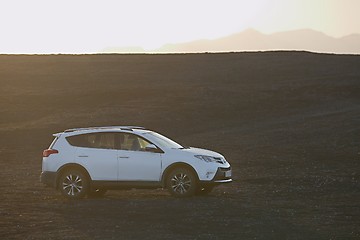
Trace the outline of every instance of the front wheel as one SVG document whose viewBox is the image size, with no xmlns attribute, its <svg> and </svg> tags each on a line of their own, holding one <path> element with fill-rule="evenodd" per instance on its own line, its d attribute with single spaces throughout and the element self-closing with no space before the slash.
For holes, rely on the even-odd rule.
<svg viewBox="0 0 360 240">
<path fill-rule="evenodd" d="M 84 197 L 87 193 L 89 189 L 89 182 L 87 177 L 82 171 L 75 169 L 69 169 L 64 172 L 60 177 L 59 182 L 59 188 L 61 192 L 62 195 L 70 199 L 80 199 Z"/>
<path fill-rule="evenodd" d="M 189 197 L 194 195 L 197 189 L 197 179 L 194 173 L 190 170 L 186 168 L 178 168 L 174 170 L 170 172 L 170 173 L 167 177 L 166 185 L 168 190 L 170 194 L 176 197 Z"/>
</svg>

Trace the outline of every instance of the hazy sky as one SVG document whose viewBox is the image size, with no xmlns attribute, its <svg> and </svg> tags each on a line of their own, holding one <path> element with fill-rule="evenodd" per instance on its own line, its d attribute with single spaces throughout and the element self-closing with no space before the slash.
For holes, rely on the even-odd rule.
<svg viewBox="0 0 360 240">
<path fill-rule="evenodd" d="M 321 31 L 331 36 L 338 37 L 354 33 L 360 33 L 360 0 L 219 0 L 215 1 L 209 0 L 113 0 L 0 0 L 0 53 L 87 53 L 98 52 L 105 48 L 110 47 L 140 46 L 146 49 L 152 49 L 157 48 L 166 43 L 176 43 L 202 39 L 214 39 L 242 31 L 248 28 L 253 28 L 261 32 L 266 33 L 307 28 Z"/>
</svg>

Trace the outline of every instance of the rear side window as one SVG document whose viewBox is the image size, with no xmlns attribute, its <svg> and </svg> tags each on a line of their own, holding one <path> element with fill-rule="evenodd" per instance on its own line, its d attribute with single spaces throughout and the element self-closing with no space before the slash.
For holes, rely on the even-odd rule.
<svg viewBox="0 0 360 240">
<path fill-rule="evenodd" d="M 115 133 L 92 133 L 90 134 L 84 134 L 67 137 L 66 138 L 70 145 L 80 147 L 92 148 L 111 149 L 116 149 L 115 142 Z"/>
</svg>

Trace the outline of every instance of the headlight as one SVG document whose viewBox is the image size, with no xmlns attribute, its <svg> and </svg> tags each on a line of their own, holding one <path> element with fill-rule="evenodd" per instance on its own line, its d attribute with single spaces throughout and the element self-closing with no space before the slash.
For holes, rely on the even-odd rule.
<svg viewBox="0 0 360 240">
<path fill-rule="evenodd" d="M 203 155 L 195 155 L 195 157 L 206 162 L 215 162 L 219 161 L 219 159 L 214 157 Z"/>
</svg>

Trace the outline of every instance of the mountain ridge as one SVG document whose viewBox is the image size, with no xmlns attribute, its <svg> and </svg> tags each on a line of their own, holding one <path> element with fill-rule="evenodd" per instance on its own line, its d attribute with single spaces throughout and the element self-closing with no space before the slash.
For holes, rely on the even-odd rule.
<svg viewBox="0 0 360 240">
<path fill-rule="evenodd" d="M 171 43 L 165 44 L 159 48 L 152 50 L 145 50 L 139 47 L 135 53 L 191 53 L 214 52 L 233 52 L 256 51 L 289 50 L 292 51 L 306 51 L 322 53 L 349 54 L 360 54 L 360 34 L 356 33 L 337 38 L 329 36 L 322 32 L 309 29 L 303 29 L 279 32 L 268 34 L 261 33 L 261 32 L 251 28 L 250 28 L 243 31 L 219 38 L 213 39 L 200 39 L 192 41 L 180 43 Z M 105 53 L 127 53 L 134 52 L 134 47 L 128 48 L 107 48 Z M 116 51 L 120 49 L 122 51 Z"/>
</svg>

